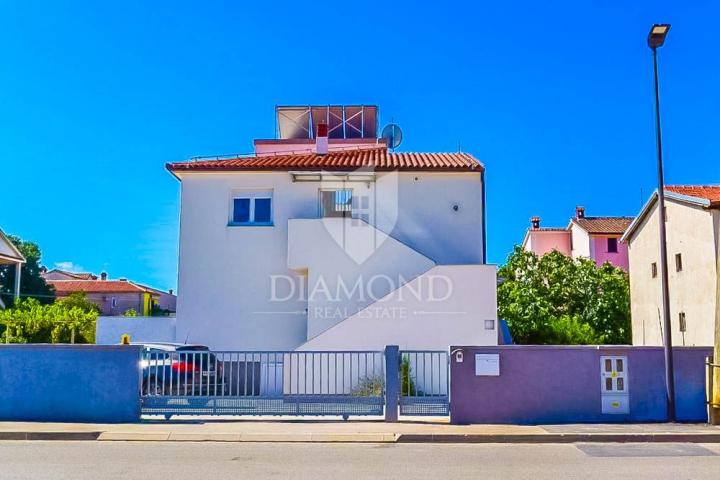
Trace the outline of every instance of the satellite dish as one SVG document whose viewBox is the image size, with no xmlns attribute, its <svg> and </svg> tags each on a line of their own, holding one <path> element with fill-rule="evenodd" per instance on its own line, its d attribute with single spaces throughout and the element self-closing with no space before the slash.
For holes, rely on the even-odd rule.
<svg viewBox="0 0 720 480">
<path fill-rule="evenodd" d="M 403 134 L 401 128 L 397 124 L 393 123 L 388 123 L 383 129 L 381 134 L 381 138 L 385 139 L 389 148 L 393 149 L 399 146 L 402 142 Z"/>
</svg>

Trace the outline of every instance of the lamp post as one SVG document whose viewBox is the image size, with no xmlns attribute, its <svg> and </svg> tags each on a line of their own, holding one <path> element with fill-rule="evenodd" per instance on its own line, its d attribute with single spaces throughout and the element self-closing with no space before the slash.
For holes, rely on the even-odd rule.
<svg viewBox="0 0 720 480">
<path fill-rule="evenodd" d="M 656 130 L 657 156 L 659 227 L 660 249 L 661 285 L 663 320 L 663 334 L 665 369 L 667 411 L 668 421 L 672 423 L 676 419 L 675 404 L 675 390 L 672 348 L 672 338 L 670 312 L 667 257 L 664 181 L 663 168 L 659 89 L 657 54 L 657 49 L 663 45 L 667 34 L 670 28 L 670 24 L 654 24 L 651 29 L 648 36 L 648 45 L 652 50 L 653 54 Z"/>
</svg>

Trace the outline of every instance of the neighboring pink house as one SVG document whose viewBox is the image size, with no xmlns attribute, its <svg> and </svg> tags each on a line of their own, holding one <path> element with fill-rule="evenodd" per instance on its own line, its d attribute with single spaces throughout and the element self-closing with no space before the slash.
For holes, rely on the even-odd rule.
<svg viewBox="0 0 720 480">
<path fill-rule="evenodd" d="M 593 259 L 599 265 L 608 262 L 628 272 L 629 267 L 627 244 L 619 242 L 621 237 L 632 221 L 634 217 L 586 217 L 584 207 L 577 206 L 576 214 L 565 228 L 549 228 L 540 226 L 540 217 L 532 217 L 531 222 L 531 228 L 527 231 L 522 246 L 524 250 L 533 252 L 540 256 L 555 250 L 573 258 L 584 257 Z"/>
</svg>

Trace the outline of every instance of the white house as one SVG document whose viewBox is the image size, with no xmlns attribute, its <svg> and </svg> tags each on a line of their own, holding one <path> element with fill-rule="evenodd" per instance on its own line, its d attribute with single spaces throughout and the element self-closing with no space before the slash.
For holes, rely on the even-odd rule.
<svg viewBox="0 0 720 480">
<path fill-rule="evenodd" d="M 166 167 L 181 183 L 180 249 L 176 339 L 207 344 L 214 349 L 272 350 L 333 350 L 380 349 L 390 343 L 406 349 L 445 349 L 452 344 L 497 345 L 496 267 L 485 264 L 484 166 L 468 153 L 395 153 L 388 150 L 384 141 L 374 138 L 376 128 L 352 138 L 334 138 L 332 122 L 329 131 L 326 123 L 309 124 L 310 139 L 297 137 L 256 141 L 256 154 L 252 156 L 170 163 Z"/>
</svg>

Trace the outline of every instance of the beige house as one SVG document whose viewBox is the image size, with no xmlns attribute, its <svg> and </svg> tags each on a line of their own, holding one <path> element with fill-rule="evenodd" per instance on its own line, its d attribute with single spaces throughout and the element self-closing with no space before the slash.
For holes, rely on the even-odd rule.
<svg viewBox="0 0 720 480">
<path fill-rule="evenodd" d="M 25 259 L 21 253 L 4 233 L 0 229 L 0 266 L 9 265 L 14 271 L 13 292 L 4 292 L 0 288 L 0 308 L 5 308 L 6 303 L 10 303 L 9 300 L 18 298 L 20 294 L 21 276 L 21 265 L 25 263 Z"/>
<path fill-rule="evenodd" d="M 666 220 L 671 324 L 674 345 L 698 346 L 709 346 L 713 344 L 716 302 L 717 263 L 720 250 L 720 186 L 666 186 Z M 629 256 L 633 345 L 662 345 L 662 312 L 659 254 L 659 230 L 657 204 L 657 193 L 654 193 L 621 239 L 629 245 Z"/>
</svg>

